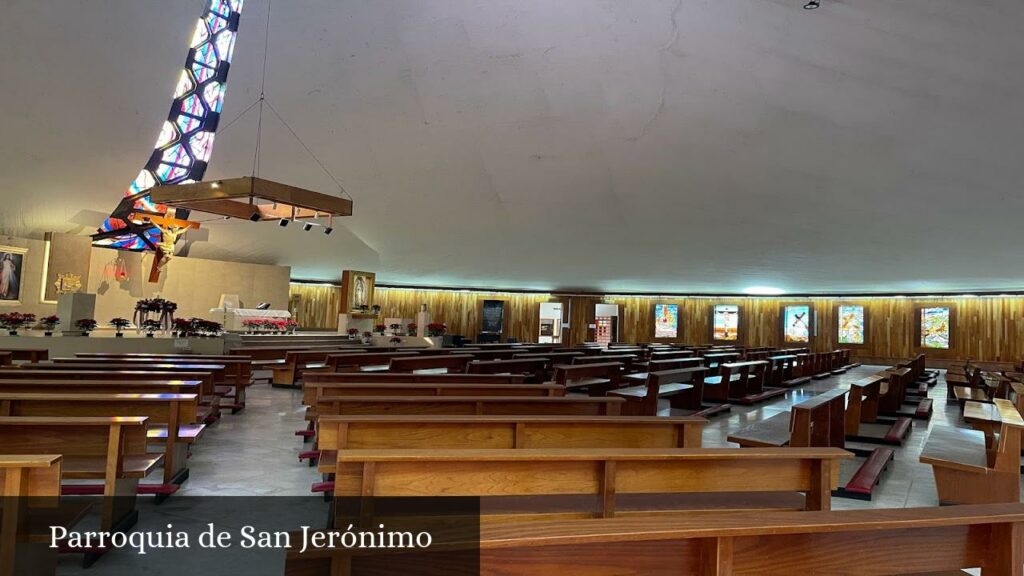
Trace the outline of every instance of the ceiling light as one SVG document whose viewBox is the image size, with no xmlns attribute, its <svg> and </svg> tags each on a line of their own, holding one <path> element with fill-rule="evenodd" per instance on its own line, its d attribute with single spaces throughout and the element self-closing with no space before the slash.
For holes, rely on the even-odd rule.
<svg viewBox="0 0 1024 576">
<path fill-rule="evenodd" d="M 810 0 L 802 7 L 806 10 L 810 10 L 817 9 L 820 5 L 820 1 L 818 0 Z"/>
<path fill-rule="evenodd" d="M 313 224 L 308 222 L 303 225 L 303 230 L 307 232 L 311 230 L 313 226 Z"/>
<path fill-rule="evenodd" d="M 290 222 L 290 220 L 286 219 L 283 219 L 279 220 L 279 226 L 284 227 L 288 226 Z"/>
<path fill-rule="evenodd" d="M 324 235 L 328 235 L 332 233 L 333 229 L 332 227 L 325 227 L 324 233 L 326 234 Z"/>
<path fill-rule="evenodd" d="M 784 290 L 778 288 L 763 286 L 754 286 L 743 289 L 743 293 L 750 295 L 779 295 L 784 294 Z"/>
</svg>

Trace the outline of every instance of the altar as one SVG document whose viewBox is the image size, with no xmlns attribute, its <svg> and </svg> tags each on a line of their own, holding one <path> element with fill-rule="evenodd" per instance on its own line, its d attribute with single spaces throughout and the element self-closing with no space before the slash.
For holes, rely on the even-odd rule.
<svg viewBox="0 0 1024 576">
<path fill-rule="evenodd" d="M 242 332 L 248 330 L 244 325 L 244 320 L 280 320 L 285 321 L 291 319 L 291 313 L 287 310 L 269 310 L 234 308 L 214 308 L 209 310 L 215 321 L 221 323 L 226 331 Z"/>
</svg>

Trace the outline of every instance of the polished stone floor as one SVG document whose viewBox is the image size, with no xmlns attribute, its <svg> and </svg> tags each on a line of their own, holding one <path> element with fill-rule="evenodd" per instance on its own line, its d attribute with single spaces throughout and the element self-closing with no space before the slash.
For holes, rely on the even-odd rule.
<svg viewBox="0 0 1024 576">
<path fill-rule="evenodd" d="M 309 495 L 310 485 L 320 479 L 315 469 L 299 462 L 296 456 L 304 443 L 293 432 L 305 426 L 299 392 L 260 384 L 250 387 L 247 409 L 237 415 L 226 414 L 198 443 L 189 462 L 191 476 L 177 495 L 157 507 L 149 496 L 140 498 L 138 530 L 162 530 L 169 523 L 180 529 L 198 530 L 210 520 L 229 525 L 242 522 L 247 508 L 254 513 L 270 510 L 275 518 L 287 519 L 293 525 L 319 525 L 326 516 L 324 502 Z M 932 426 L 943 425 L 963 426 L 955 404 L 947 406 L 945 385 L 942 379 L 930 392 L 935 412 L 930 421 L 915 421 L 905 445 L 897 450 L 896 460 L 885 474 L 872 502 L 833 498 L 834 509 L 930 506 L 938 504 L 931 468 L 918 462 L 918 456 Z M 713 417 L 705 429 L 702 442 L 708 447 L 731 446 L 726 440 L 728 434 L 758 420 L 789 410 L 789 406 L 882 369 L 865 365 L 843 375 L 809 383 L 773 401 L 752 407 L 734 406 L 731 412 Z M 62 557 L 59 574 L 165 574 L 169 563 L 183 569 L 178 560 L 154 562 L 156 556 L 143 557 L 121 551 L 106 556 L 92 569 L 82 572 L 73 555 Z M 283 555 L 266 552 L 234 550 L 230 562 L 219 556 L 217 574 L 281 574 Z M 196 499 L 182 496 L 307 496 L 295 499 L 241 498 Z M 856 459 L 843 464 L 842 482 L 849 478 L 862 460 Z M 195 556 L 181 562 L 198 562 Z M 661 414 L 670 412 L 666 405 Z"/>
</svg>

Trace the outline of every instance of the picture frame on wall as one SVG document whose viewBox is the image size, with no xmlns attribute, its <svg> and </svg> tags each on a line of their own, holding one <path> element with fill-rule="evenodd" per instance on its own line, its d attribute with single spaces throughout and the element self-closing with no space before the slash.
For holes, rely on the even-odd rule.
<svg viewBox="0 0 1024 576">
<path fill-rule="evenodd" d="M 941 355 L 952 352 L 955 345 L 954 335 L 957 318 L 957 309 L 953 304 L 946 302 L 937 302 L 933 304 L 915 306 L 914 339 L 914 349 L 927 353 Z"/>
<path fill-rule="evenodd" d="M 26 257 L 28 250 L 27 248 L 0 245 L 0 305 L 20 305 L 24 288 L 24 270 Z"/>
<path fill-rule="evenodd" d="M 654 339 L 675 339 L 679 338 L 679 304 L 658 303 L 654 305 L 653 313 L 654 325 Z"/>
<path fill-rule="evenodd" d="M 834 309 L 836 337 L 836 345 L 842 348 L 849 348 L 866 347 L 869 343 L 869 326 L 870 318 L 865 305 L 857 302 L 845 302 L 835 305 Z"/>
<path fill-rule="evenodd" d="M 344 270 L 342 276 L 342 293 L 341 312 L 356 315 L 363 315 L 372 316 L 370 310 L 374 303 L 375 273 L 362 271 Z"/>
<path fill-rule="evenodd" d="M 741 328 L 742 312 L 741 306 L 737 304 L 717 304 L 712 307 L 711 335 L 712 341 L 716 343 L 733 343 L 738 342 Z"/>
<path fill-rule="evenodd" d="M 813 309 L 810 304 L 791 304 L 782 307 L 781 315 L 781 324 L 782 342 L 786 345 L 803 345 L 810 344 L 815 335 L 814 316 Z"/>
</svg>

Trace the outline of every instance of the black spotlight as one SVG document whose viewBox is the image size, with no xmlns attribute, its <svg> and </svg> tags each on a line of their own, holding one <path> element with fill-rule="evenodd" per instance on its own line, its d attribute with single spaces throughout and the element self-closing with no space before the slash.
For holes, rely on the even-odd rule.
<svg viewBox="0 0 1024 576">
<path fill-rule="evenodd" d="M 279 226 L 283 227 L 287 227 L 289 225 L 290 221 L 287 219 L 283 219 L 279 220 Z"/>
<path fill-rule="evenodd" d="M 811 10 L 819 8 L 820 4 L 820 0 L 810 0 L 802 7 L 806 10 Z"/>
<path fill-rule="evenodd" d="M 311 230 L 313 226 L 313 224 L 308 222 L 303 225 L 303 230 L 307 232 Z"/>
<path fill-rule="evenodd" d="M 261 214 L 257 211 L 257 212 L 252 213 L 249 218 L 250 220 L 254 222 L 258 222 L 261 218 Z"/>
<path fill-rule="evenodd" d="M 333 228 L 331 227 L 325 227 L 324 232 L 327 235 L 331 234 L 333 230 Z"/>
</svg>

